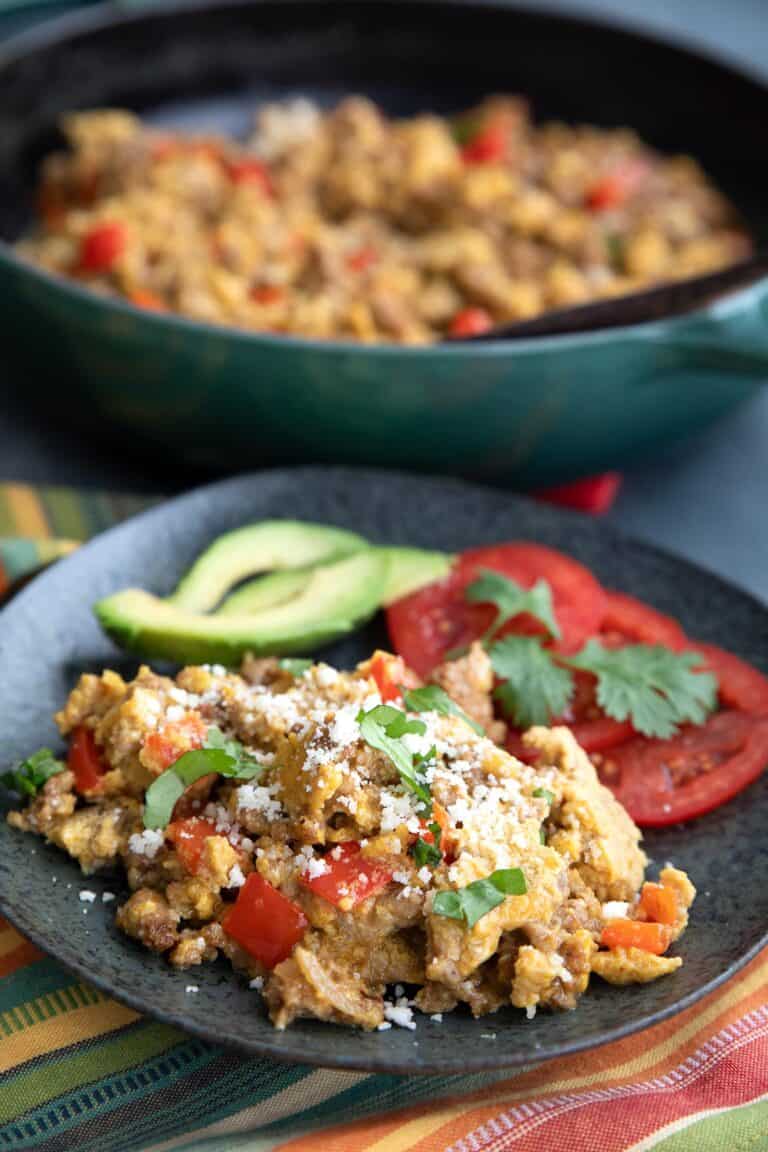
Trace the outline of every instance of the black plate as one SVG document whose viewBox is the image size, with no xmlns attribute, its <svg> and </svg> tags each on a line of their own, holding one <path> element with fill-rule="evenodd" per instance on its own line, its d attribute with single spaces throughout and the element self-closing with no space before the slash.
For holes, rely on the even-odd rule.
<svg viewBox="0 0 768 1152">
<path fill-rule="evenodd" d="M 689 871 L 700 892 L 689 929 L 678 948 L 686 963 L 676 975 L 643 987 L 616 989 L 595 980 L 574 1013 L 539 1013 L 532 1022 L 512 1008 L 478 1022 L 463 1013 L 448 1014 L 441 1025 L 419 1016 L 416 1033 L 398 1029 L 372 1035 L 304 1020 L 280 1034 L 268 1022 L 258 996 L 224 964 L 179 973 L 126 939 L 114 926 L 114 904 L 94 903 L 85 914 L 77 890 L 122 890 L 117 878 L 85 880 L 62 853 L 2 824 L 0 831 L 0 885 L 3 912 L 27 936 L 85 979 L 139 1010 L 214 1042 L 289 1061 L 399 1073 L 473 1071 L 514 1066 L 597 1045 L 637 1030 L 686 1007 L 733 972 L 765 943 L 768 920 L 768 841 L 765 835 L 768 783 L 767 774 L 729 805 L 689 826 L 647 835 L 646 848 L 656 866 L 669 859 Z M 297 517 L 338 524 L 362 532 L 375 541 L 454 550 L 516 537 L 531 538 L 568 551 L 594 569 L 605 584 L 639 595 L 678 617 L 691 634 L 726 646 L 768 671 L 768 610 L 753 599 L 702 570 L 582 518 L 490 490 L 405 475 L 337 470 L 268 472 L 219 483 L 176 500 L 113 529 L 33 582 L 0 616 L 0 742 L 4 762 L 58 739 L 51 719 L 81 670 L 123 660 L 97 628 L 88 607 L 94 600 L 130 583 L 166 594 L 197 553 L 220 532 L 265 517 Z M 384 637 L 380 619 L 332 653 L 338 663 L 353 663 Z M 190 981 L 200 987 L 195 996 L 184 993 Z"/>
</svg>

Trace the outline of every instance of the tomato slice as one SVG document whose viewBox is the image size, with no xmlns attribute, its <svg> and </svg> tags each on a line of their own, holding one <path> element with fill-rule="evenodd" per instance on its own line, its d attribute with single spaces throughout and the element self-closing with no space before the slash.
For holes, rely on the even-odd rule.
<svg viewBox="0 0 768 1152">
<path fill-rule="evenodd" d="M 720 700 L 724 706 L 755 715 L 768 715 L 768 678 L 756 669 L 733 654 L 713 645 L 695 642 L 687 646 L 692 650 L 699 652 L 704 658 L 706 668 L 715 674 L 718 680 Z"/>
<path fill-rule="evenodd" d="M 376 264 L 379 258 L 379 252 L 374 246 L 363 246 L 351 252 L 346 257 L 347 267 L 354 272 L 364 272 Z"/>
<path fill-rule="evenodd" d="M 206 839 L 217 834 L 216 826 L 210 821 L 194 817 L 170 823 L 165 830 L 166 839 L 170 840 L 174 845 L 177 853 L 187 871 L 193 874 L 198 872 L 201 856 Z"/>
<path fill-rule="evenodd" d="M 300 882 L 312 892 L 337 906 L 352 907 L 385 888 L 392 880 L 392 870 L 381 862 L 362 855 L 359 844 L 353 840 L 334 847 L 323 859 L 328 870 L 324 874 L 311 877 L 304 873 Z"/>
<path fill-rule="evenodd" d="M 650 921 L 666 925 L 674 925 L 678 917 L 679 912 L 677 895 L 673 889 L 657 883 L 646 882 L 641 891 L 640 908 Z"/>
<path fill-rule="evenodd" d="M 501 162 L 505 158 L 509 139 L 509 133 L 508 126 L 504 118 L 494 118 L 484 125 L 478 131 L 461 149 L 461 156 L 465 164 L 472 165 Z"/>
<path fill-rule="evenodd" d="M 301 908 L 271 885 L 256 871 L 248 875 L 245 883 L 240 889 L 235 904 L 222 921 L 222 929 L 265 967 L 271 969 L 290 955 L 296 944 L 300 941 L 309 925 Z"/>
<path fill-rule="evenodd" d="M 661 645 L 667 647 L 674 651 L 692 647 L 679 623 L 673 618 L 664 614 L 632 596 L 622 593 L 607 591 L 601 631 L 605 633 L 617 632 L 628 642 Z"/>
<path fill-rule="evenodd" d="M 611 508 L 622 482 L 622 474 L 615 472 L 606 473 L 538 491 L 535 495 L 541 500 L 601 516 Z"/>
<path fill-rule="evenodd" d="M 76 790 L 81 793 L 92 792 L 100 788 L 106 769 L 102 762 L 96 743 L 93 730 L 81 724 L 73 730 L 68 754 L 67 767 L 74 773 Z"/>
<path fill-rule="evenodd" d="M 613 170 L 597 181 L 588 192 L 586 198 L 586 205 L 592 212 L 601 212 L 622 206 L 638 191 L 649 175 L 650 169 L 647 161 L 637 158 L 627 158 L 616 164 Z"/>
<path fill-rule="evenodd" d="M 688 820 L 712 810 L 742 791 L 760 775 L 768 763 L 768 716 L 754 716 L 738 711 L 723 711 L 711 716 L 702 726 L 687 726 L 676 736 L 666 740 L 638 737 L 612 750 L 597 767 L 601 777 L 638 825 L 659 827 Z"/>
<path fill-rule="evenodd" d="M 523 541 L 468 550 L 461 554 L 449 576 L 395 602 L 387 611 L 387 623 L 394 648 L 417 674 L 425 677 L 452 649 L 463 647 L 484 634 L 495 619 L 496 610 L 493 605 L 469 604 L 464 591 L 486 568 L 497 571 L 529 589 L 540 579 L 547 580 L 552 590 L 555 615 L 562 633 L 560 645 L 564 651 L 572 651 L 597 632 L 604 614 L 605 594 L 595 577 L 577 561 L 544 546 Z M 500 636 L 512 633 L 542 634 L 544 628 L 530 616 L 520 616 L 508 622 L 500 631 Z"/>
<path fill-rule="evenodd" d="M 248 158 L 236 161 L 225 161 L 225 167 L 230 180 L 234 184 L 257 186 L 265 195 L 272 195 L 272 184 L 269 169 L 260 161 Z"/>
</svg>

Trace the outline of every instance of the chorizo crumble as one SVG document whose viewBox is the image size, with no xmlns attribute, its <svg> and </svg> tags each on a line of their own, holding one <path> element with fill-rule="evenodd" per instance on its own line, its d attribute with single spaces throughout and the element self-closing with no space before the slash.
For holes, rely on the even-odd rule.
<svg viewBox="0 0 768 1152">
<path fill-rule="evenodd" d="M 365 98 L 351 97 L 327 111 L 302 98 L 261 107 L 252 140 L 163 133 L 122 110 L 70 114 L 63 123 L 68 149 L 46 159 L 40 184 L 38 231 L 21 242 L 18 249 L 36 264 L 147 309 L 179 313 L 197 320 L 311 338 L 422 344 L 452 336 L 469 336 L 551 310 L 627 293 L 661 282 L 704 274 L 749 256 L 752 244 L 732 208 L 690 156 L 661 156 L 628 130 L 533 122 L 524 99 L 499 96 L 452 120 L 429 113 L 395 121 Z"/>
<path fill-rule="evenodd" d="M 638 828 L 599 780 L 589 759 L 566 728 L 533 728 L 524 739 L 539 754 L 535 766 L 524 765 L 470 725 L 488 722 L 492 678 L 487 656 L 478 645 L 452 665 L 447 687 L 462 692 L 457 713 L 403 711 L 402 700 L 383 708 L 369 660 L 347 673 L 319 663 L 294 676 L 275 660 L 246 659 L 239 675 L 216 665 L 186 667 L 173 680 L 143 667 L 129 684 L 113 671 L 83 675 L 56 721 L 78 752 L 45 782 L 25 810 L 9 813 L 10 824 L 45 837 L 78 861 L 85 875 L 122 864 L 132 895 L 117 908 L 117 922 L 126 934 L 182 969 L 224 957 L 262 993 L 276 1028 L 302 1016 L 372 1029 L 414 1025 L 413 1008 L 436 1016 L 465 1003 L 477 1017 L 510 1004 L 533 1016 L 538 1008 L 573 1009 L 594 973 L 615 984 L 650 981 L 679 967 L 682 959 L 659 954 L 684 930 L 694 890 L 686 875 L 667 865 L 656 884 L 643 884 L 645 861 Z M 246 767 L 224 775 L 199 768 L 192 782 L 171 793 L 166 822 L 147 819 L 157 797 L 187 754 L 207 748 Z M 371 738 L 370 718 L 384 716 L 388 743 L 385 752 Z M 97 767 L 84 767 L 88 747 Z"/>
</svg>

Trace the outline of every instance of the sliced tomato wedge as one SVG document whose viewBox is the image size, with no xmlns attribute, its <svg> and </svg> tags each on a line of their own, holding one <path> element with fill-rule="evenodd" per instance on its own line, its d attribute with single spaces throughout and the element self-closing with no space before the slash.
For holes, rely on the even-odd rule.
<svg viewBox="0 0 768 1152">
<path fill-rule="evenodd" d="M 502 162 L 505 158 L 509 141 L 509 127 L 504 117 L 492 118 L 478 130 L 475 134 L 461 149 L 461 155 L 465 164 L 473 165 Z"/>
<path fill-rule="evenodd" d="M 187 871 L 193 874 L 198 872 L 201 856 L 205 842 L 209 837 L 217 835 L 216 826 L 210 821 L 194 817 L 170 823 L 165 830 L 165 837 L 173 843 L 177 853 Z"/>
<path fill-rule="evenodd" d="M 79 253 L 79 271 L 98 273 L 108 271 L 122 255 L 127 245 L 127 232 L 124 224 L 116 220 L 96 225 L 82 237 Z"/>
<path fill-rule="evenodd" d="M 632 596 L 620 592 L 607 591 L 601 629 L 603 633 L 617 633 L 627 642 L 661 645 L 677 651 L 693 646 L 689 642 L 681 626 L 674 618 L 664 614 Z"/>
<path fill-rule="evenodd" d="M 662 740 L 639 737 L 610 750 L 597 767 L 601 777 L 638 825 L 659 827 L 692 819 L 714 809 L 740 792 L 760 776 L 768 763 L 768 716 L 755 716 L 739 711 L 722 711 L 712 716 L 702 726 L 686 726 L 672 739 Z"/>
<path fill-rule="evenodd" d="M 235 904 L 222 921 L 222 929 L 265 967 L 271 969 L 289 956 L 308 928 L 308 921 L 301 908 L 269 883 L 257 872 L 251 872 L 240 889 Z"/>
<path fill-rule="evenodd" d="M 198 713 L 189 711 L 180 720 L 167 723 L 158 731 L 151 732 L 144 742 L 144 753 L 143 760 L 150 769 L 157 773 L 164 771 L 185 753 L 192 750 L 201 748 L 207 733 L 207 724 Z"/>
<path fill-rule="evenodd" d="M 334 847 L 323 859 L 328 871 L 310 878 L 307 874 L 302 875 L 301 883 L 312 892 L 337 906 L 354 906 L 371 896 L 383 890 L 392 880 L 392 870 L 380 861 L 363 856 L 357 841 L 350 841 Z"/>
<path fill-rule="evenodd" d="M 735 655 L 716 646 L 709 644 L 695 642 L 688 645 L 690 649 L 699 652 L 704 658 L 704 666 L 717 677 L 719 688 L 719 695 L 722 705 L 755 715 L 768 715 L 768 678 L 756 669 Z"/>
<path fill-rule="evenodd" d="M 101 759 L 96 743 L 93 730 L 81 724 L 73 730 L 68 754 L 67 765 L 74 775 L 76 790 L 81 793 L 90 793 L 100 788 L 106 769 Z"/>
<path fill-rule="evenodd" d="M 486 569 L 496 570 L 528 589 L 541 579 L 547 580 L 552 590 L 555 615 L 562 633 L 560 644 L 563 651 L 573 651 L 598 631 L 604 614 L 605 594 L 595 577 L 577 561 L 544 546 L 523 541 L 470 550 L 461 554 L 449 576 L 395 602 L 387 611 L 387 623 L 394 648 L 417 674 L 425 676 L 454 649 L 465 646 L 485 633 L 497 615 L 494 605 L 470 604 L 465 597 L 465 589 Z M 498 635 L 513 633 L 542 634 L 544 626 L 529 616 L 519 616 L 505 625 Z"/>
<path fill-rule="evenodd" d="M 601 212 L 617 208 L 626 203 L 641 187 L 650 173 L 650 166 L 644 159 L 627 157 L 617 164 L 612 171 L 600 178 L 589 190 L 586 196 L 586 205 L 592 212 Z"/>
<path fill-rule="evenodd" d="M 493 325 L 493 318 L 486 309 L 478 307 L 468 307 L 455 314 L 449 327 L 449 336 L 465 338 L 481 334 L 491 329 Z"/>
</svg>

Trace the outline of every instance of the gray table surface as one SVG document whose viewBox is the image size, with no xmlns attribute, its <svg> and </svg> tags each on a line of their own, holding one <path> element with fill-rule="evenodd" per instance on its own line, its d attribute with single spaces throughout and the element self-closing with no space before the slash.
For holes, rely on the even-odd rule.
<svg viewBox="0 0 768 1152">
<path fill-rule="evenodd" d="M 622 494 L 608 518 L 628 531 L 670 548 L 714 570 L 768 601 L 768 389 L 696 441 L 667 452 L 660 460 L 627 471 Z M 205 474 L 179 465 L 169 469 L 167 460 L 114 433 L 100 429 L 98 438 L 76 421 L 69 427 L 47 421 L 43 413 L 26 410 L 20 390 L 0 380 L 4 395 L 0 412 L 0 480 L 107 486 L 119 489 L 174 490 L 206 480 Z M 707 46 L 762 74 L 768 74 L 768 0 L 559 0 L 558 5 L 538 2 L 540 7 L 558 7 L 608 16 Z"/>
</svg>

